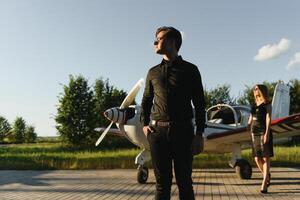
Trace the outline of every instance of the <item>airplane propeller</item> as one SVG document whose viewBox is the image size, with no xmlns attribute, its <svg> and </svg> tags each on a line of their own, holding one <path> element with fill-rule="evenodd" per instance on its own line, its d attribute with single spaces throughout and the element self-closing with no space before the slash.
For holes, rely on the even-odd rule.
<svg viewBox="0 0 300 200">
<path fill-rule="evenodd" d="M 130 91 L 123 101 L 120 107 L 120 109 L 127 108 L 133 101 L 141 87 L 144 81 L 143 79 L 140 79 L 134 86 Z M 108 132 L 114 122 L 112 121 L 99 138 L 95 144 L 95 146 L 98 146 L 104 138 Z"/>
</svg>

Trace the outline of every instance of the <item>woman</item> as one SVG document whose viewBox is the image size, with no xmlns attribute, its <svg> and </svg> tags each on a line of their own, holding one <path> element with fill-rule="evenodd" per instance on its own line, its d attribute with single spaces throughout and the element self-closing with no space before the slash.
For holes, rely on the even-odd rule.
<svg viewBox="0 0 300 200">
<path fill-rule="evenodd" d="M 269 99 L 268 88 L 264 85 L 259 84 L 254 86 L 253 92 L 255 100 L 255 105 L 252 106 L 248 124 L 251 128 L 252 145 L 253 153 L 254 158 L 257 165 L 263 175 L 263 179 L 261 187 L 261 193 L 267 193 L 268 186 L 270 185 L 270 180 L 271 176 L 270 171 L 270 157 L 273 157 L 273 139 L 271 129 L 271 112 L 272 108 Z"/>
</svg>

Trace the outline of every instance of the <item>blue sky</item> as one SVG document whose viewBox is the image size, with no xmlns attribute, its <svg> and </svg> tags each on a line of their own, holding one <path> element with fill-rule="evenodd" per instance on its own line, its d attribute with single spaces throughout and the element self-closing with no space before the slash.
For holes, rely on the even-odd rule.
<svg viewBox="0 0 300 200">
<path fill-rule="evenodd" d="M 241 1 L 237 0 L 219 1 L 215 0 L 203 1 L 197 0 L 193 1 L 121 0 L 96 1 L 62 0 L 0 0 L 0 89 L 1 93 L 0 102 L 0 115 L 6 117 L 12 123 L 17 116 L 22 116 L 30 124 L 34 125 L 39 136 L 56 136 L 55 123 L 53 117 L 56 113 L 57 97 L 62 90 L 61 84 L 68 84 L 69 74 L 76 75 L 81 74 L 87 78 L 92 86 L 96 78 L 109 78 L 111 84 L 128 92 L 138 79 L 145 76 L 150 67 L 160 62 L 161 57 L 154 54 L 152 43 L 153 43 L 155 30 L 162 25 L 173 26 L 180 30 L 184 36 L 183 44 L 180 53 L 185 59 L 197 65 L 202 75 L 204 87 L 209 90 L 225 83 L 231 85 L 232 95 L 236 97 L 246 86 L 265 81 L 275 81 L 279 79 L 286 81 L 300 77 L 300 1 L 293 0 L 285 1 Z M 140 92 L 136 100 L 141 101 L 142 92 Z"/>
</svg>

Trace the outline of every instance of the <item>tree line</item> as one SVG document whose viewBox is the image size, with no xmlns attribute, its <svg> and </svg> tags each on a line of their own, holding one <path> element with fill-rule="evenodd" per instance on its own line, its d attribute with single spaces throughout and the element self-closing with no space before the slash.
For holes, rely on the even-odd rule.
<svg viewBox="0 0 300 200">
<path fill-rule="evenodd" d="M 9 122 L 5 117 L 1 116 L 0 117 L 0 143 L 31 143 L 36 142 L 37 136 L 37 134 L 35 130 L 35 127 L 31 125 L 27 125 L 25 120 L 21 117 L 17 117 L 13 123 L 11 125 Z"/>
<path fill-rule="evenodd" d="M 125 91 L 118 89 L 110 84 L 108 80 L 104 80 L 100 78 L 96 80 L 93 86 L 89 86 L 88 80 L 81 75 L 77 76 L 71 76 L 69 78 L 69 83 L 63 86 L 63 92 L 58 96 L 57 114 L 55 118 L 57 124 L 56 128 L 63 141 L 69 144 L 77 146 L 88 146 L 92 147 L 100 134 L 93 129 L 97 127 L 106 127 L 110 122 L 106 119 L 105 119 L 102 113 L 107 109 L 113 107 L 120 106 L 127 94 Z M 254 103 L 253 92 L 253 86 L 245 85 L 245 89 L 240 97 L 235 98 L 230 95 L 230 85 L 226 84 L 212 89 L 205 89 L 204 93 L 205 97 L 206 107 L 208 108 L 219 103 L 224 103 L 232 105 L 240 104 L 245 105 L 249 105 Z M 291 100 L 290 113 L 300 113 L 300 80 L 295 79 L 288 82 L 291 87 L 290 92 Z M 126 140 L 108 136 L 101 145 L 102 148 L 128 147 L 132 144 Z M 270 83 L 265 81 L 264 83 L 269 89 L 271 98 L 273 95 L 275 86 L 277 82 L 272 82 Z"/>
</svg>

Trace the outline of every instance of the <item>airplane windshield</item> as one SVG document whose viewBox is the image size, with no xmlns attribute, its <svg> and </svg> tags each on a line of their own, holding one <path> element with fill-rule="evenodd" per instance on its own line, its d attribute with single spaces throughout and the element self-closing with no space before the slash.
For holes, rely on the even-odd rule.
<svg viewBox="0 0 300 200">
<path fill-rule="evenodd" d="M 222 124 L 233 124 L 235 123 L 234 114 L 233 112 L 230 108 L 226 107 L 216 107 L 216 109 L 212 110 L 208 113 L 208 118 L 209 122 L 217 123 Z"/>
<path fill-rule="evenodd" d="M 234 106 L 234 107 L 227 105 L 221 105 L 219 106 L 215 106 L 208 109 L 207 116 L 208 122 L 217 124 L 221 124 L 225 125 L 234 126 L 238 125 L 239 126 L 246 126 L 248 120 L 250 109 L 246 107 L 240 106 Z"/>
</svg>

